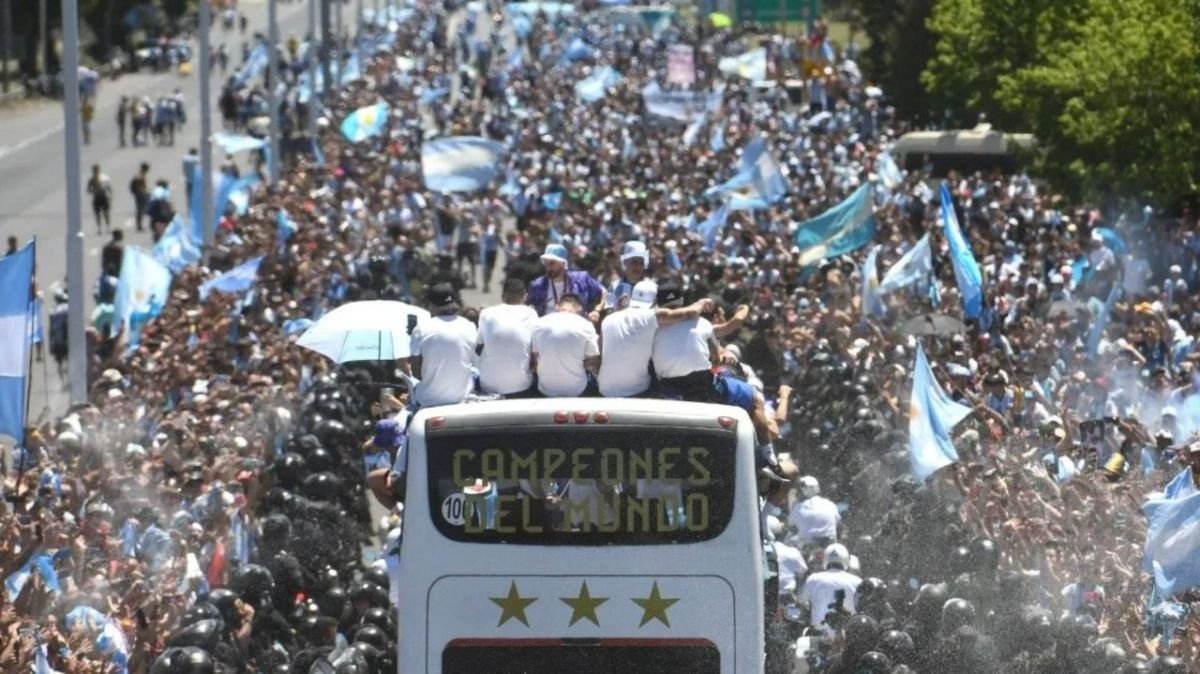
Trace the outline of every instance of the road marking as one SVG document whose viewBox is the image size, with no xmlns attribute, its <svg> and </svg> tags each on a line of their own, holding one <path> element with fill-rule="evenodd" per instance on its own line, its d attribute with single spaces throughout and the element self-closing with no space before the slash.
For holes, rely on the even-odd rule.
<svg viewBox="0 0 1200 674">
<path fill-rule="evenodd" d="M 0 146 L 0 159 L 15 152 L 18 152 L 34 144 L 59 133 L 65 129 L 63 123 L 56 126 L 45 130 L 21 141 L 11 146 Z"/>
</svg>

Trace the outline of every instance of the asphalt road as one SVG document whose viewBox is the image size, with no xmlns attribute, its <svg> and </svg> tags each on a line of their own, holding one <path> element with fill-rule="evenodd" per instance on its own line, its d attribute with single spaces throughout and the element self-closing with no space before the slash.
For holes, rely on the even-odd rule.
<svg viewBox="0 0 1200 674">
<path fill-rule="evenodd" d="M 181 159 L 189 148 L 199 146 L 199 77 L 195 71 L 189 78 L 174 74 L 127 74 L 118 79 L 100 82 L 90 145 L 82 147 L 82 182 L 85 186 L 92 164 L 99 164 L 112 181 L 114 194 L 112 212 L 113 228 L 124 228 L 127 244 L 150 247 L 150 232 L 137 233 L 133 225 L 134 205 L 127 186 L 142 161 L 151 164 L 151 180 L 168 179 L 176 207 L 182 209 L 185 202 Z M 44 294 L 47 312 L 53 305 L 51 287 L 65 286 L 66 262 L 66 203 L 64 168 L 63 115 L 60 101 L 35 101 L 0 110 L 0 236 L 16 236 L 22 243 L 36 236 L 38 241 L 37 280 Z M 176 135 L 175 146 L 119 147 L 115 117 L 120 96 L 156 96 L 173 92 L 178 87 L 187 99 L 187 125 Z M 45 363 L 33 362 L 30 414 L 34 419 L 45 406 L 55 413 L 62 413 L 70 399 L 47 354 Z M 266 32 L 267 5 L 265 0 L 240 0 L 241 10 L 250 21 L 246 35 L 223 30 L 217 21 L 209 38 L 215 47 L 223 42 L 231 56 L 230 72 L 240 63 L 241 41 L 251 39 L 254 31 Z M 91 290 L 100 273 L 100 250 L 110 237 L 97 235 L 89 198 L 85 191 L 82 206 L 85 241 L 85 285 L 88 289 L 87 312 L 92 308 Z M 277 6 L 281 40 L 295 34 L 301 40 L 307 31 L 307 2 L 282 2 Z M 211 91 L 214 97 L 214 131 L 221 129 L 215 103 L 223 81 L 214 64 Z M 349 24 L 353 5 L 345 9 L 344 19 Z"/>
</svg>

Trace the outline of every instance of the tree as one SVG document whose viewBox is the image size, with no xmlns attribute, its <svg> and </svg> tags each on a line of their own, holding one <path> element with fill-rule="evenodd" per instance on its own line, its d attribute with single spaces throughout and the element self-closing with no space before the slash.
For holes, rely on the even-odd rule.
<svg viewBox="0 0 1200 674">
<path fill-rule="evenodd" d="M 1016 130 L 1024 120 L 1012 112 L 1000 97 L 1001 83 L 1012 74 L 1028 68 L 1044 64 L 1047 57 L 1063 42 L 1071 39 L 1082 11 L 1091 0 L 936 0 L 927 26 L 937 42 L 933 54 L 921 76 L 921 81 L 932 96 L 933 102 L 947 111 L 951 123 L 960 126 L 973 126 L 978 114 L 983 113 L 1000 128 Z"/>
<path fill-rule="evenodd" d="M 934 0 L 853 0 L 851 5 L 861 19 L 864 30 L 870 37 L 870 44 L 861 57 L 866 78 L 882 84 L 901 116 L 919 121 L 930 113 L 928 94 L 920 79 L 920 74 L 933 55 L 934 40 L 927 27 L 927 22 L 932 12 Z"/>
<path fill-rule="evenodd" d="M 1200 167 L 1200 4 L 1197 0 L 1091 0 L 1072 40 L 1047 50 L 1042 63 L 1002 78 L 997 93 L 1007 111 L 1036 135 L 1044 152 L 1037 165 L 1044 174 L 1075 194 L 1092 197 L 1126 196 L 1172 206 L 1197 194 L 1194 179 Z"/>
</svg>

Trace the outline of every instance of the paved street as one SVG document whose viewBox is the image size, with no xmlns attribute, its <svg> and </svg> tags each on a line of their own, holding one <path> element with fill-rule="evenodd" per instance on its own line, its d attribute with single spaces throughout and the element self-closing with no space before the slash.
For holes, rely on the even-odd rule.
<svg viewBox="0 0 1200 674">
<path fill-rule="evenodd" d="M 83 183 L 96 162 L 113 179 L 113 226 L 124 228 L 129 245 L 150 246 L 150 232 L 137 233 L 133 225 L 134 204 L 128 190 L 129 181 L 142 161 L 152 165 L 151 179 L 168 179 L 177 209 L 185 206 L 181 159 L 188 149 L 199 145 L 199 76 L 181 77 L 174 73 L 138 74 L 103 81 L 99 87 L 91 144 L 82 148 Z M 45 293 L 47 310 L 53 306 L 51 286 L 65 283 L 66 261 L 66 199 L 64 185 L 63 120 L 61 102 L 40 101 L 0 111 L 0 236 L 17 236 L 21 243 L 35 236 L 38 240 L 37 280 Z M 178 89 L 183 91 L 188 101 L 187 123 L 172 147 L 148 146 L 119 148 L 115 123 L 116 108 L 121 96 L 161 95 Z M 236 30 L 225 32 L 218 20 L 211 35 L 214 47 L 224 42 L 231 56 L 230 72 L 240 63 L 241 41 L 251 39 L 254 31 L 266 31 L 267 6 L 265 0 L 241 0 L 242 10 L 250 21 L 244 38 Z M 30 414 L 34 419 L 44 406 L 61 413 L 69 398 L 51 363 L 34 363 Z M 85 278 L 89 314 L 93 303 L 89 295 L 100 270 L 100 250 L 109 236 L 97 236 L 88 196 L 83 194 L 83 220 L 85 237 Z M 307 30 L 307 3 L 291 2 L 278 4 L 281 39 L 293 34 L 302 39 Z M 220 92 L 221 77 L 215 69 L 211 90 L 215 101 Z M 351 4 L 343 15 L 348 24 L 353 14 Z M 219 116 L 214 110 L 214 130 L 220 130 Z"/>
</svg>

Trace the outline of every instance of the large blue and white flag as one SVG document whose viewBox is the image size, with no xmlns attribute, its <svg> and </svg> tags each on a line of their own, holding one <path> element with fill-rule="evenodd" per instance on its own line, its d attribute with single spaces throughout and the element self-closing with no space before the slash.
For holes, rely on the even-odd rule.
<svg viewBox="0 0 1200 674">
<path fill-rule="evenodd" d="M 482 189 L 492 182 L 499 170 L 505 147 L 501 143 L 480 137 L 468 136 L 457 136 L 437 139 L 423 143 L 421 150 L 421 165 L 425 184 L 428 189 L 439 192 L 466 192 Z"/>
<path fill-rule="evenodd" d="M 800 251 L 799 263 L 803 266 L 813 265 L 826 258 L 838 256 L 859 249 L 875 238 L 876 228 L 870 186 L 864 184 L 842 202 L 821 214 L 801 224 L 794 235 L 794 240 Z"/>
<path fill-rule="evenodd" d="M 222 131 L 213 134 L 212 141 L 221 151 L 227 154 L 235 154 L 239 152 L 263 149 L 266 144 L 263 140 L 244 134 L 239 134 Z"/>
<path fill-rule="evenodd" d="M 1195 587 L 1200 587 L 1200 494 L 1193 494 L 1184 498 L 1151 500 L 1144 504 L 1143 511 L 1148 521 L 1145 567 L 1150 569 L 1154 577 L 1158 597 L 1167 598 Z"/>
<path fill-rule="evenodd" d="M 723 73 L 730 76 L 736 76 L 754 82 L 759 82 L 765 80 L 767 76 L 767 49 L 763 47 L 735 56 L 723 57 L 718 64 L 718 69 Z"/>
<path fill-rule="evenodd" d="M 588 77 L 578 81 L 575 85 L 575 97 L 589 103 L 600 100 L 605 97 L 607 90 L 621 81 L 623 76 L 610 66 L 605 65 L 596 67 Z"/>
<path fill-rule="evenodd" d="M 699 230 L 703 238 L 704 246 L 704 250 L 710 252 L 714 249 L 718 238 L 724 230 L 727 219 L 728 211 L 727 205 L 723 204 L 713 211 L 706 220 L 699 225 Z"/>
<path fill-rule="evenodd" d="M 745 146 L 740 160 L 738 173 L 724 183 L 708 189 L 705 193 L 706 197 L 727 199 L 730 210 L 755 210 L 768 208 L 788 192 L 788 184 L 780 165 L 775 159 L 761 136 L 756 134 Z"/>
<path fill-rule="evenodd" d="M 903 181 L 903 174 L 894 160 L 889 153 L 885 152 L 879 154 L 876 160 L 876 172 L 881 182 L 889 193 L 893 192 Z"/>
<path fill-rule="evenodd" d="M 688 123 L 703 115 L 716 109 L 721 103 L 724 89 L 721 87 L 712 92 L 678 91 L 663 91 L 657 82 L 652 81 L 642 89 L 643 102 L 648 114 Z"/>
<path fill-rule="evenodd" d="M 1113 308 L 1121 292 L 1121 284 L 1117 283 L 1113 285 L 1098 315 L 1091 325 L 1087 338 L 1085 355 L 1087 360 L 1093 360 L 1098 356 L 1099 346 Z"/>
<path fill-rule="evenodd" d="M 96 639 L 96 647 L 99 652 L 110 657 L 112 664 L 116 666 L 118 674 L 128 674 L 129 646 L 125 635 L 118 624 L 113 618 L 109 617 L 100 633 Z"/>
<path fill-rule="evenodd" d="M 260 77 L 265 71 L 269 63 L 270 55 L 266 44 L 259 42 L 250 52 L 247 59 L 243 65 L 234 75 L 234 82 L 237 87 L 243 87 L 251 80 Z"/>
<path fill-rule="evenodd" d="M 259 267 L 264 258 L 260 256 L 246 261 L 231 269 L 201 284 L 198 295 L 203 302 L 207 297 L 214 290 L 232 294 L 241 293 L 252 287 L 255 281 Z"/>
<path fill-rule="evenodd" d="M 259 178 L 257 173 L 252 172 L 237 178 L 227 175 L 223 175 L 216 196 L 217 201 L 214 214 L 218 222 L 231 205 L 235 214 L 240 216 L 245 214 L 248 210 L 251 189 L 258 184 Z"/>
<path fill-rule="evenodd" d="M 959 457 L 952 441 L 952 429 L 972 412 L 972 408 L 955 402 L 943 391 L 933 374 L 921 345 L 918 343 L 917 352 L 913 373 L 913 385 L 909 415 L 910 469 L 915 478 L 923 481 L 939 469 L 958 461 Z"/>
<path fill-rule="evenodd" d="M 10 602 L 15 601 L 22 591 L 34 572 L 38 573 L 42 578 L 44 586 L 55 594 L 61 593 L 62 588 L 56 572 L 54 568 L 51 553 L 38 553 L 33 556 L 21 567 L 5 579 L 5 586 Z"/>
<path fill-rule="evenodd" d="M 343 121 L 340 128 L 345 138 L 351 142 L 359 142 L 378 135 L 383 132 L 388 119 L 389 111 L 387 104 L 381 102 L 373 105 L 362 107 L 350 113 Z"/>
<path fill-rule="evenodd" d="M 163 264 L 173 273 L 177 274 L 188 266 L 197 262 L 202 258 L 201 242 L 196 240 L 194 228 L 185 222 L 182 215 L 177 213 L 153 249 L 154 258 Z"/>
<path fill-rule="evenodd" d="M 896 291 L 929 279 L 933 269 L 929 236 L 927 233 L 887 271 L 879 285 L 879 293 L 884 294 Z"/>
<path fill-rule="evenodd" d="M 886 310 L 879 287 L 880 285 L 877 268 L 877 256 L 879 249 L 878 245 L 870 250 L 861 270 L 861 309 L 864 316 L 870 316 L 879 317 L 885 314 Z"/>
<path fill-rule="evenodd" d="M 170 269 L 149 252 L 135 246 L 126 246 L 124 253 L 114 301 L 114 311 L 110 329 L 112 336 L 125 330 L 128 342 L 136 343 L 136 336 L 131 329 L 131 320 L 136 313 L 153 318 L 160 313 L 168 298 L 172 277 Z"/>
<path fill-rule="evenodd" d="M 983 292 L 981 271 L 963 234 L 955 213 L 949 189 L 944 183 L 941 187 L 941 216 L 956 279 L 962 298 L 965 316 L 975 319 L 981 315 L 983 306 Z"/>
<path fill-rule="evenodd" d="M 30 347 L 30 323 L 29 314 L 35 258 L 35 244 L 31 242 L 16 252 L 0 259 L 0 322 L 0 433 L 13 437 L 19 445 L 23 444 L 26 418 L 26 394 Z"/>
</svg>

